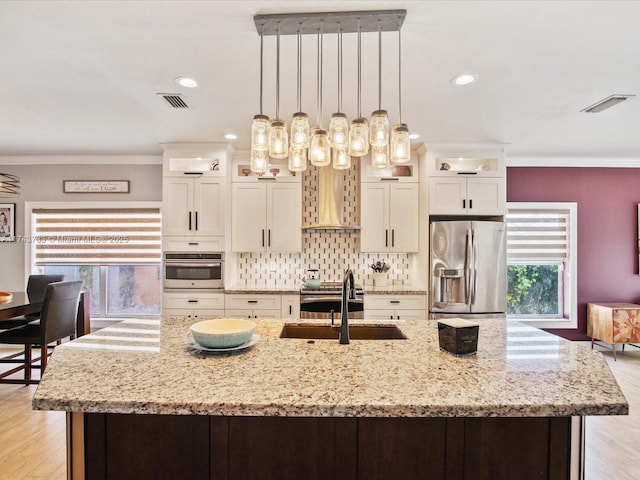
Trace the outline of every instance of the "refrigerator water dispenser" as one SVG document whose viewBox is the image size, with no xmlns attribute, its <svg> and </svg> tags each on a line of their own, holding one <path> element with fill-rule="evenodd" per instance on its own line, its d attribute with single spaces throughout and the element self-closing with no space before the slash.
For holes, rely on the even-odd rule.
<svg viewBox="0 0 640 480">
<path fill-rule="evenodd" d="M 438 268 L 434 273 L 439 279 L 437 286 L 438 290 L 435 293 L 436 302 L 443 304 L 467 304 L 465 292 L 465 270 Z"/>
</svg>

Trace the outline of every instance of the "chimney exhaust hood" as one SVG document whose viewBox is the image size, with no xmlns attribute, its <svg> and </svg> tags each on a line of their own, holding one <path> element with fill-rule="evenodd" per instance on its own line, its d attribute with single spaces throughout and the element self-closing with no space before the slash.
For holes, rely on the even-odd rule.
<svg viewBox="0 0 640 480">
<path fill-rule="evenodd" d="M 318 183 L 317 198 L 318 214 L 317 223 L 303 226 L 302 229 L 306 231 L 315 230 L 359 230 L 361 226 L 346 225 L 344 219 L 344 178 L 343 171 L 334 169 L 330 166 L 318 167 Z"/>
</svg>

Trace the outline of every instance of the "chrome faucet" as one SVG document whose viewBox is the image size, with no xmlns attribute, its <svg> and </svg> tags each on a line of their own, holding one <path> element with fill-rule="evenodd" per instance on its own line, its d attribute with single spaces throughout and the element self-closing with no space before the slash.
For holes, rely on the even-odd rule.
<svg viewBox="0 0 640 480">
<path fill-rule="evenodd" d="M 349 299 L 356 299 L 354 276 L 352 270 L 349 269 L 345 271 L 345 275 L 343 280 L 342 291 L 341 313 L 342 315 L 341 320 L 339 340 L 340 344 L 350 344 L 348 321 L 348 307 Z"/>
</svg>

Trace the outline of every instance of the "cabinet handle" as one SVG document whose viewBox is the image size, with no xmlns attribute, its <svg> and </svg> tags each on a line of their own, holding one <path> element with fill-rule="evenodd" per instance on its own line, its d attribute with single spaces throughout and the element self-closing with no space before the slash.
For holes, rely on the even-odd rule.
<svg viewBox="0 0 640 480">
<path fill-rule="evenodd" d="M 398 300 L 391 300 L 390 303 L 393 304 L 400 304 L 400 301 Z"/>
<path fill-rule="evenodd" d="M 383 177 L 379 179 L 381 180 L 379 181 L 399 181 L 399 178 L 397 177 Z"/>
<path fill-rule="evenodd" d="M 460 171 L 456 173 L 459 175 L 477 175 L 477 172 L 473 171 Z"/>
<path fill-rule="evenodd" d="M 388 247 L 388 229 L 386 229 L 385 232 L 385 247 Z"/>
<path fill-rule="evenodd" d="M 199 244 L 199 242 L 189 242 L 188 245 L 193 246 L 198 246 Z"/>
<path fill-rule="evenodd" d="M 391 239 L 392 238 L 391 242 L 391 246 L 394 247 L 395 247 L 395 229 L 392 229 L 391 231 L 392 233 Z"/>
<path fill-rule="evenodd" d="M 203 175 L 203 172 L 183 172 L 184 175 L 188 175 L 201 176 Z"/>
<path fill-rule="evenodd" d="M 390 315 L 390 320 L 393 320 L 393 315 Z"/>
<path fill-rule="evenodd" d="M 265 245 L 265 231 L 266 230 L 262 229 L 262 247 L 266 246 Z"/>
<path fill-rule="evenodd" d="M 462 201 L 462 207 L 463 209 L 466 208 L 466 201 L 464 198 Z"/>
<path fill-rule="evenodd" d="M 267 246 L 270 247 L 271 245 L 271 231 L 272 230 L 268 229 L 268 241 Z"/>
<path fill-rule="evenodd" d="M 469 202 L 469 208 L 472 209 L 472 199 L 470 199 Z"/>
<path fill-rule="evenodd" d="M 289 305 L 289 313 L 291 316 L 293 312 L 292 311 L 292 305 Z"/>
<path fill-rule="evenodd" d="M 195 229 L 197 232 L 198 228 L 198 213 L 196 210 L 195 215 Z"/>
<path fill-rule="evenodd" d="M 397 315 L 397 320 L 400 320 L 400 315 Z"/>
<path fill-rule="evenodd" d="M 198 303 L 198 300 L 191 299 L 187 301 L 189 302 L 187 303 Z"/>
<path fill-rule="evenodd" d="M 189 230 L 192 230 L 192 213 L 193 212 L 189 211 Z"/>
<path fill-rule="evenodd" d="M 259 302 L 256 300 L 248 300 L 248 303 L 251 304 L 256 304 Z"/>
</svg>

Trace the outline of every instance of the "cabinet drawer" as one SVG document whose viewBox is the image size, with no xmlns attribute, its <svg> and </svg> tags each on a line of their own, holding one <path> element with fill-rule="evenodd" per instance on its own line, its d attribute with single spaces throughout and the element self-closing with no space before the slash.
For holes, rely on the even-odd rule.
<svg viewBox="0 0 640 480">
<path fill-rule="evenodd" d="M 163 308 L 168 309 L 211 309 L 224 310 L 225 304 L 224 293 L 217 294 L 197 292 L 195 293 L 164 293 L 163 298 Z"/>
<path fill-rule="evenodd" d="M 426 295 L 394 295 L 390 296 L 386 295 L 365 295 L 365 310 L 371 310 L 388 309 L 399 310 L 403 309 L 422 310 L 426 309 Z"/>
<path fill-rule="evenodd" d="M 281 310 L 281 295 L 275 295 L 231 294 L 233 295 L 226 295 L 225 303 L 226 309 L 248 309 L 252 310 L 261 309 L 266 309 Z"/>
<path fill-rule="evenodd" d="M 163 239 L 163 247 L 164 251 L 183 252 L 210 252 L 225 251 L 225 241 L 224 237 L 208 237 L 204 238 L 176 237 L 169 237 L 165 236 Z"/>
</svg>

